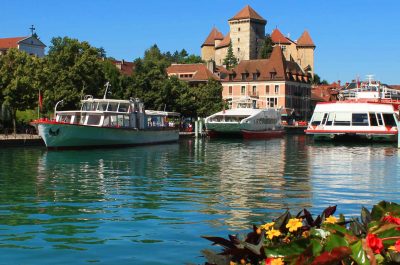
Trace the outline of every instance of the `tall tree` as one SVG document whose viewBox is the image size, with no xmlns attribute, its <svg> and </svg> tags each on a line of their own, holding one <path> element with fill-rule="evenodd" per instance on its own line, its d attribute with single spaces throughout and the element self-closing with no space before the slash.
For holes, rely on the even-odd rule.
<svg viewBox="0 0 400 265">
<path fill-rule="evenodd" d="M 213 79 L 209 79 L 206 84 L 202 84 L 197 87 L 192 87 L 191 89 L 195 99 L 196 112 L 196 116 L 201 117 L 205 117 L 211 115 L 211 114 L 221 110 L 223 106 L 222 93 L 222 87 L 221 83 Z"/>
<path fill-rule="evenodd" d="M 62 99 L 64 100 L 64 107 L 72 108 L 77 106 L 82 96 L 89 94 L 96 96 L 101 96 L 103 91 L 103 87 L 105 83 L 105 79 L 103 69 L 99 55 L 99 50 L 85 41 L 81 42 L 76 39 L 56 37 L 52 39 L 48 55 L 46 58 L 46 65 L 47 83 L 45 89 L 44 98 L 45 106 L 51 110 L 56 102 Z"/>
<path fill-rule="evenodd" d="M 223 61 L 224 66 L 225 65 L 227 69 L 231 69 L 233 68 L 237 65 L 238 61 L 238 59 L 234 56 L 233 51 L 232 44 L 231 42 L 228 48 L 227 53 L 227 54 Z"/>
</svg>

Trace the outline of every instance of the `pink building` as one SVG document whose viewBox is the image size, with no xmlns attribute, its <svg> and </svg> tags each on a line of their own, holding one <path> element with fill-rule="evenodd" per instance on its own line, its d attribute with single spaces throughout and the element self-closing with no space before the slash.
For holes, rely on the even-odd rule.
<svg viewBox="0 0 400 265">
<path fill-rule="evenodd" d="M 236 107 L 236 102 L 246 99 L 251 101 L 254 105 L 260 108 L 283 108 L 284 115 L 294 115 L 299 119 L 307 119 L 311 114 L 310 106 L 311 88 L 311 74 L 304 71 L 295 61 L 287 61 L 284 56 L 280 47 L 276 44 L 269 59 L 247 60 L 242 60 L 229 74 L 226 78 L 222 79 L 223 91 L 222 97 L 233 107 Z"/>
</svg>

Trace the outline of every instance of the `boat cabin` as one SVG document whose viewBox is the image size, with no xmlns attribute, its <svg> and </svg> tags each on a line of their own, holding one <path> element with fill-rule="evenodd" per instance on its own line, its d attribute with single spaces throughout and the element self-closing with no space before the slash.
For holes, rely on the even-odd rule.
<svg viewBox="0 0 400 265">
<path fill-rule="evenodd" d="M 179 113 L 172 112 L 150 111 L 144 109 L 144 104 L 137 99 L 133 100 L 95 99 L 90 96 L 86 96 L 84 100 L 81 101 L 81 109 L 73 111 L 59 111 L 55 110 L 56 118 L 56 122 L 90 126 L 105 127 L 128 128 L 142 129 L 155 128 L 175 127 L 175 123 L 172 123 L 171 120 L 179 119 Z"/>
</svg>

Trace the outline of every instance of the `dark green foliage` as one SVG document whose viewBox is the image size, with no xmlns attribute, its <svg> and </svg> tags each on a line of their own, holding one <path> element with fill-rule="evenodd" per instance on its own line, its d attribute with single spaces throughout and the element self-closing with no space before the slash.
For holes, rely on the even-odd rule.
<svg viewBox="0 0 400 265">
<path fill-rule="evenodd" d="M 268 33 L 265 37 L 265 39 L 263 40 L 261 48 L 259 49 L 258 58 L 263 59 L 267 59 L 269 58 L 271 54 L 273 49 L 273 45 L 274 45 L 270 35 Z"/>
<path fill-rule="evenodd" d="M 314 74 L 314 76 L 312 80 L 312 84 L 317 85 L 328 85 L 328 81 L 325 80 L 325 79 L 321 81 L 321 79 L 318 74 Z"/>
<path fill-rule="evenodd" d="M 231 42 L 228 48 L 226 57 L 224 59 L 223 63 L 226 67 L 228 70 L 234 68 L 238 63 L 238 59 L 234 56 L 233 51 L 232 44 Z"/>
</svg>

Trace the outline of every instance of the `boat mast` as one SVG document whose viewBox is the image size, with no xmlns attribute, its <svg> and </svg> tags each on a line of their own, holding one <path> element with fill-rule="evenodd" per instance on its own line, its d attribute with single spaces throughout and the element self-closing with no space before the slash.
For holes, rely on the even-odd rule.
<svg viewBox="0 0 400 265">
<path fill-rule="evenodd" d="M 104 85 L 106 86 L 105 92 L 103 98 L 104 99 L 106 99 L 106 95 L 107 95 L 109 87 L 111 86 L 109 82 L 107 81 L 108 82 Z"/>
</svg>

